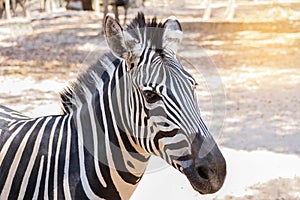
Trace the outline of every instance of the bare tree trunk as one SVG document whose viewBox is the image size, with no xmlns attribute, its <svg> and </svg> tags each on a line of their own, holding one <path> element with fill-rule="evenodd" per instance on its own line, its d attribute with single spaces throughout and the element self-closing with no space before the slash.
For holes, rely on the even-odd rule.
<svg viewBox="0 0 300 200">
<path fill-rule="evenodd" d="M 10 4 L 10 0 L 5 0 L 5 9 L 6 17 L 9 21 L 11 18 L 11 13 Z"/>
<path fill-rule="evenodd" d="M 44 0 L 44 10 L 47 12 L 51 12 L 50 1 L 51 0 Z"/>
<path fill-rule="evenodd" d="M 127 16 L 128 10 L 128 5 L 124 7 L 124 11 L 125 9 L 124 14 L 124 25 L 126 25 Z"/>
<path fill-rule="evenodd" d="M 115 4 L 113 7 L 114 12 L 116 20 L 119 21 L 119 15 L 118 10 L 118 6 Z"/>
<path fill-rule="evenodd" d="M 30 14 L 27 8 L 26 3 L 25 1 L 21 1 L 19 2 L 23 10 L 23 13 L 24 17 L 29 18 L 30 16 Z"/>
<path fill-rule="evenodd" d="M 3 2 L 4 4 L 3 0 L 0 0 L 0 19 L 1 19 L 4 11 Z"/>
<path fill-rule="evenodd" d="M 15 10 L 16 12 L 16 3 L 17 5 L 16 0 L 10 0 L 10 4 L 11 8 L 10 8 L 12 12 L 11 12 L 13 17 L 14 16 L 16 15 Z"/>
<path fill-rule="evenodd" d="M 96 13 L 99 13 L 100 12 L 99 1 L 98 0 L 94 0 L 94 8 Z"/>
<path fill-rule="evenodd" d="M 235 0 L 229 0 L 227 8 L 225 12 L 225 18 L 228 20 L 232 20 L 234 18 L 235 12 L 236 7 Z"/>
<path fill-rule="evenodd" d="M 110 0 L 103 0 L 104 11 L 103 22 L 103 27 L 104 25 L 104 21 L 106 16 L 108 12 L 108 1 Z"/>
<path fill-rule="evenodd" d="M 92 0 L 82 0 L 83 11 L 84 10 L 93 10 L 92 5 Z"/>
<path fill-rule="evenodd" d="M 211 0 L 206 0 L 205 5 L 205 10 L 202 18 L 204 19 L 202 20 L 209 20 L 211 15 L 211 4 L 212 4 Z"/>
<path fill-rule="evenodd" d="M 40 0 L 40 11 L 44 11 L 45 9 L 45 0 Z"/>
<path fill-rule="evenodd" d="M 50 1 L 50 7 L 51 11 L 57 10 L 56 9 L 56 5 L 54 0 L 47 0 Z"/>
</svg>

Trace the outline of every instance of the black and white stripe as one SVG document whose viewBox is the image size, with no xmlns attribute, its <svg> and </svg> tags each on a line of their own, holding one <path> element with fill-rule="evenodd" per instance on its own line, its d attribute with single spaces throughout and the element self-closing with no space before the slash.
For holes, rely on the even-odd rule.
<svg viewBox="0 0 300 200">
<path fill-rule="evenodd" d="M 194 92 L 195 80 L 183 68 L 176 59 L 175 55 L 178 43 L 181 38 L 181 29 L 179 23 L 173 17 L 163 24 L 157 23 L 155 18 L 147 23 L 142 13 L 128 26 L 126 33 L 118 34 L 124 29 L 109 15 L 106 20 L 106 38 L 113 53 L 105 54 L 95 65 L 91 67 L 74 82 L 72 86 L 66 89 L 61 95 L 64 114 L 56 116 L 49 116 L 32 119 L 4 107 L 0 107 L 0 199 L 129 199 L 144 173 L 150 156 L 155 155 L 160 156 L 180 171 L 184 170 L 183 161 L 191 160 L 193 139 L 197 137 L 205 139 L 210 137 L 207 128 L 201 119 Z M 122 45 L 130 45 L 122 50 Z"/>
</svg>

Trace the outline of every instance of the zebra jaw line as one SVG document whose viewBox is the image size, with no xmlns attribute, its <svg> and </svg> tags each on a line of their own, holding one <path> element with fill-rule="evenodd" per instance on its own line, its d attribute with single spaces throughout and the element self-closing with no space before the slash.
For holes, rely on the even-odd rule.
<svg viewBox="0 0 300 200">
<path fill-rule="evenodd" d="M 181 26 L 175 17 L 171 17 L 163 23 L 157 23 L 156 18 L 146 21 L 144 14 L 140 13 L 124 30 L 111 14 L 105 18 L 104 30 L 106 39 L 111 52 L 105 54 L 92 66 L 79 76 L 75 82 L 61 93 L 63 111 L 62 115 L 30 118 L 8 108 L 0 105 L 0 199 L 109 199 L 113 200 L 122 199 L 129 199 L 136 188 L 145 171 L 151 155 L 158 156 L 185 175 L 195 190 L 202 194 L 214 193 L 222 187 L 226 174 L 226 163 L 220 151 L 201 118 L 195 94 L 195 81 L 191 75 L 185 71 L 176 58 L 176 53 L 182 37 Z"/>
</svg>

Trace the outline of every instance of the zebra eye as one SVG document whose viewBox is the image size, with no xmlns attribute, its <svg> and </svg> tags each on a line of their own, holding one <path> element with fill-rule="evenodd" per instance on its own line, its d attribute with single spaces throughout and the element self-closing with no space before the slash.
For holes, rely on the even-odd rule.
<svg viewBox="0 0 300 200">
<path fill-rule="evenodd" d="M 157 93 L 154 91 L 149 90 L 145 90 L 144 92 L 143 90 L 143 94 L 145 98 L 148 103 L 154 103 L 160 100 L 161 100 L 161 98 L 158 93 Z"/>
<path fill-rule="evenodd" d="M 195 82 L 193 87 L 195 88 L 193 89 L 197 89 L 198 84 L 199 83 Z"/>
</svg>

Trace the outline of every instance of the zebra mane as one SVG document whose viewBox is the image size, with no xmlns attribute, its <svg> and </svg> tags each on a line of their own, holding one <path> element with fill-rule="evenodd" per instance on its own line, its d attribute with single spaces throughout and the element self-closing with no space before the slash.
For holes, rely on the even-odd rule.
<svg viewBox="0 0 300 200">
<path fill-rule="evenodd" d="M 147 19 L 147 22 L 146 20 L 143 12 L 138 12 L 138 15 L 133 19 L 129 25 L 127 25 L 125 30 L 135 29 L 136 28 L 153 27 L 163 28 L 163 24 L 161 22 L 157 22 L 157 18 L 155 17 L 154 17 L 151 19 Z"/>
<path fill-rule="evenodd" d="M 96 83 L 102 78 L 103 74 L 105 74 L 109 67 L 117 67 L 121 61 L 121 60 L 110 52 L 101 56 L 95 64 L 89 67 L 77 77 L 77 79 L 68 86 L 60 93 L 60 97 L 62 106 L 62 113 L 65 114 L 71 113 L 72 109 L 76 108 L 76 102 L 78 99 L 82 102 L 86 101 L 86 97 L 87 89 L 92 94 L 96 91 L 97 87 Z M 146 21 L 145 17 L 143 13 L 139 12 L 136 18 L 134 18 L 130 24 L 125 27 L 125 31 L 129 31 L 132 36 L 139 39 L 141 34 L 146 35 L 145 42 L 148 42 L 149 47 L 161 54 L 162 50 L 163 24 L 157 22 L 157 18 L 155 17 Z M 110 64 L 113 63 L 113 66 Z"/>
<path fill-rule="evenodd" d="M 72 110 L 77 107 L 77 102 L 79 99 L 82 103 L 86 101 L 87 97 L 87 92 L 90 92 L 92 94 L 97 90 L 97 84 L 101 78 L 104 81 L 108 81 L 109 76 L 107 71 L 112 71 L 108 68 L 117 67 L 120 63 L 122 61 L 110 52 L 106 53 L 100 57 L 95 64 L 92 65 L 79 74 L 75 81 L 71 82 L 69 86 L 68 86 L 60 92 L 60 96 L 62 108 L 62 114 L 66 114 L 71 113 Z"/>
<path fill-rule="evenodd" d="M 148 42 L 148 48 L 151 48 L 160 54 L 164 51 L 161 50 L 163 49 L 162 44 L 163 40 L 164 28 L 164 24 L 158 21 L 156 17 L 154 17 L 151 19 L 145 19 L 144 13 L 140 12 L 139 12 L 137 16 L 134 18 L 130 24 L 126 26 L 125 31 L 129 31 L 130 35 L 139 40 L 140 36 L 146 36 L 146 38 L 144 38 L 144 42 Z"/>
</svg>

